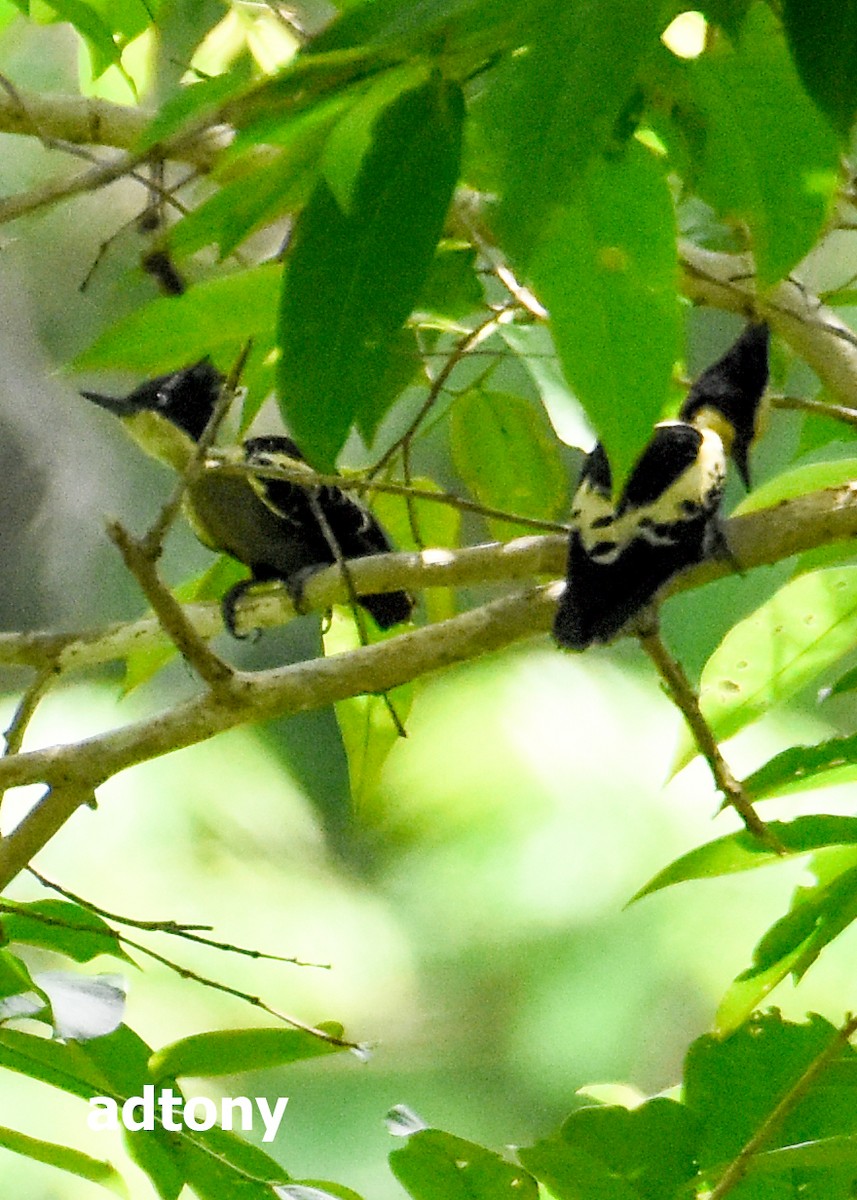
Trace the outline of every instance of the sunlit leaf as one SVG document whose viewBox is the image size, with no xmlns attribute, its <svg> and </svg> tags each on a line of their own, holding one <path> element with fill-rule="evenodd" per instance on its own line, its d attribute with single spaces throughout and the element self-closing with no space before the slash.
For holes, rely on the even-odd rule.
<svg viewBox="0 0 857 1200">
<path fill-rule="evenodd" d="M 456 397 L 451 410 L 450 443 L 456 470 L 472 494 L 485 506 L 540 520 L 560 520 L 568 505 L 568 479 L 555 437 L 539 411 L 532 403 L 517 395 L 474 388 Z M 499 540 L 507 540 L 532 531 L 528 527 L 489 518 L 492 535 Z"/>
<path fill-rule="evenodd" d="M 281 264 L 268 264 L 197 284 L 182 296 L 160 297 L 132 313 L 107 330 L 70 365 L 77 371 L 120 368 L 151 374 L 181 369 L 209 353 L 234 351 L 252 337 L 270 337 L 275 329 L 277 296 L 282 276 Z"/>
<path fill-rule="evenodd" d="M 404 1146 L 389 1154 L 389 1162 L 394 1175 L 414 1200 L 538 1200 L 537 1184 L 526 1171 L 507 1162 L 497 1154 L 471 1142 L 436 1129 L 424 1129 L 411 1135 Z"/>
<path fill-rule="evenodd" d="M 88 962 L 102 953 L 130 963 L 134 962 L 123 949 L 115 933 L 100 916 L 78 905 L 61 899 L 48 899 L 18 906 L 16 913 L 3 913 L 0 923 L 9 941 L 39 946 L 67 956 L 78 962 Z"/>
<path fill-rule="evenodd" d="M 678 349 L 679 322 L 675 289 L 676 237 L 673 208 L 662 162 L 636 141 L 631 143 L 623 154 L 594 161 L 566 207 L 556 214 L 534 252 L 530 269 L 536 292 L 550 311 L 552 336 L 566 376 L 606 447 L 617 489 L 651 436 L 652 425 L 661 417 Z"/>
<path fill-rule="evenodd" d="M 633 896 L 632 902 L 676 883 L 736 873 L 782 862 L 785 857 L 771 849 L 748 831 L 742 829 L 699 847 L 682 856 L 661 871 Z M 799 855 L 826 846 L 857 843 L 857 818 L 821 814 L 798 817 L 789 822 L 769 822 L 766 828 L 790 854 Z"/>
<path fill-rule="evenodd" d="M 278 383 L 283 416 L 310 461 L 321 468 L 330 470 L 354 420 L 367 405 L 376 413 L 373 393 L 385 373 L 401 327 L 415 305 L 429 271 L 458 172 L 463 106 L 459 88 L 434 78 L 428 85 L 405 92 L 375 121 L 372 150 L 364 155 L 349 214 L 344 214 L 326 182 L 319 183 L 296 226 L 280 304 Z"/>
<path fill-rule="evenodd" d="M 0 1147 L 44 1164 L 56 1167 L 78 1177 L 99 1185 L 122 1197 L 128 1197 L 128 1191 L 121 1176 L 110 1163 L 98 1160 L 72 1148 L 33 1138 L 8 1128 L 0 1127 Z"/>
<path fill-rule="evenodd" d="M 302 1030 L 278 1028 L 220 1030 L 189 1036 L 162 1048 L 152 1055 L 149 1065 L 153 1078 L 189 1075 L 207 1077 L 268 1068 L 339 1051 L 343 1047 Z M 342 1038 L 342 1027 L 329 1022 L 317 1027 L 334 1038 Z"/>
<path fill-rule="evenodd" d="M 597 440 L 592 427 L 580 402 L 570 388 L 562 373 L 548 326 L 534 323 L 529 325 L 502 325 L 499 333 L 529 374 L 537 388 L 546 412 L 558 437 L 568 445 L 584 449 L 588 452 Z"/>
<path fill-rule="evenodd" d="M 757 272 L 763 285 L 781 279 L 813 246 L 824 224 L 838 183 L 840 150 L 834 134 L 802 88 L 775 16 L 766 5 L 758 3 L 751 7 L 735 45 L 722 41 L 713 51 L 702 55 L 692 64 L 697 99 L 707 126 L 698 184 L 700 194 L 724 217 L 744 220 L 750 229 Z"/>
<path fill-rule="evenodd" d="M 410 712 L 413 696 L 413 684 L 406 684 L 390 691 L 386 697 L 372 694 L 362 694 L 336 703 L 335 710 L 348 764 L 352 805 L 357 813 L 365 816 L 366 808 L 377 788 L 383 766 L 389 754 L 400 738 L 397 722 L 404 725 Z M 362 643 L 350 608 L 336 606 L 323 637 L 325 656 L 330 656 L 357 648 Z M 365 634 L 372 643 L 396 636 L 402 630 L 398 628 L 383 633 L 368 621 L 362 621 Z M 395 710 L 395 719 L 389 706 Z"/>
<path fill-rule="evenodd" d="M 732 515 L 739 515 L 771 507 L 783 500 L 820 490 L 850 484 L 857 480 L 857 459 L 842 459 L 836 461 L 813 463 L 783 472 L 755 488 L 735 509 Z"/>
<path fill-rule="evenodd" d="M 379 491 L 373 498 L 372 505 L 374 512 L 389 535 L 394 546 L 401 551 L 411 551 L 426 548 L 455 548 L 461 545 L 461 511 L 451 505 L 424 499 L 416 499 Z M 426 588 L 420 596 L 428 621 L 435 622 L 453 616 L 457 610 L 454 590 L 447 588 Z M 411 480 L 411 486 L 416 490 L 432 492 L 443 491 L 433 479 L 416 477 Z"/>
<path fill-rule="evenodd" d="M 727 991 L 718 1009 L 715 1027 L 723 1033 L 733 1030 L 769 992 L 790 974 L 799 979 L 815 961 L 824 948 L 857 918 L 857 852 L 850 849 L 822 851 L 813 859 L 812 869 L 816 876 L 816 883 L 796 889 L 789 912 L 773 924 L 756 946 L 751 967 L 739 975 Z"/>
<path fill-rule="evenodd" d="M 114 975 L 86 976 L 56 971 L 34 974 L 35 983 L 47 994 L 50 1001 L 55 1034 L 64 1040 L 83 1042 L 111 1034 L 120 1026 L 125 1009 L 125 986 L 121 977 Z"/>
<path fill-rule="evenodd" d="M 306 200 L 317 182 L 320 155 L 331 128 L 346 107 L 347 97 L 334 96 L 280 128 L 276 149 L 269 147 L 262 152 L 254 145 L 242 156 L 227 152 L 219 162 L 217 174 L 222 186 L 174 226 L 169 233 L 169 244 L 177 253 L 188 254 L 212 243 L 218 243 L 221 258 L 226 257 L 249 235 L 264 224 L 300 207 Z"/>
<path fill-rule="evenodd" d="M 33 990 L 35 986 L 26 966 L 17 956 L 7 949 L 0 947 L 0 1006 L 5 997 L 13 996 Z M 0 929 L 4 929 L 5 917 L 0 923 Z"/>
<path fill-rule="evenodd" d="M 183 604 L 199 603 L 210 600 L 221 600 L 232 586 L 247 576 L 247 569 L 228 555 L 222 554 L 204 572 L 173 589 L 173 596 Z M 178 650 L 173 642 L 166 638 L 159 644 L 152 644 L 142 649 L 138 649 L 132 646 L 125 658 L 125 672 L 122 683 L 124 695 L 145 684 L 178 655 Z"/>
<path fill-rule="evenodd" d="M 777 592 L 773 598 L 730 631 L 706 663 L 701 677 L 700 702 L 704 716 L 718 740 L 727 739 L 794 695 L 851 650 L 857 638 L 857 567 L 830 568 L 798 577 Z M 685 734 L 676 759 L 675 770 L 679 770 L 699 753 L 689 734 Z"/>
<path fill-rule="evenodd" d="M 857 735 L 831 739 L 814 746 L 794 746 L 772 758 L 744 781 L 744 786 L 750 796 L 755 799 L 778 795 L 786 795 L 805 790 L 838 785 L 853 781 L 857 776 Z M 827 821 L 848 820 L 848 818 L 817 818 Z"/>
</svg>

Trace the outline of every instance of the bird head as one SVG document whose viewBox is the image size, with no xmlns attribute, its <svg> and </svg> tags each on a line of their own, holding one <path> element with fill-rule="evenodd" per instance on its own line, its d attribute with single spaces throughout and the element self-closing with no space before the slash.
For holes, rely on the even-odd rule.
<svg viewBox="0 0 857 1200">
<path fill-rule="evenodd" d="M 144 382 L 125 397 L 117 398 L 83 390 L 82 395 L 123 420 L 132 436 L 149 455 L 180 470 L 185 466 L 211 417 L 225 378 L 207 358 L 191 366 Z"/>
<path fill-rule="evenodd" d="M 770 331 L 765 323 L 751 323 L 743 332 L 726 353 L 699 376 L 692 386 L 680 413 L 681 419 L 698 427 L 713 429 L 721 439 L 727 453 L 731 456 L 748 490 L 750 486 L 749 455 L 751 446 L 759 426 L 762 408 L 761 402 L 768 378 L 768 354 Z"/>
</svg>

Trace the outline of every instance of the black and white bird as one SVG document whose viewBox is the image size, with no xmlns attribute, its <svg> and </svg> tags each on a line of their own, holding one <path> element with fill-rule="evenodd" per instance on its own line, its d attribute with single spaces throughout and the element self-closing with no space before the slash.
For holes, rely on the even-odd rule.
<svg viewBox="0 0 857 1200">
<path fill-rule="evenodd" d="M 578 650 L 613 639 L 674 575 L 709 556 L 724 545 L 719 516 L 729 457 L 734 461 L 746 487 L 750 488 L 749 450 L 758 428 L 762 397 L 767 383 L 769 332 L 767 325 L 757 322 L 747 327 L 729 350 L 695 381 L 676 420 L 660 422 L 614 504 L 610 464 L 600 442 L 586 458 L 572 508 L 566 585 L 552 626 L 555 639 L 563 647 Z"/>
<path fill-rule="evenodd" d="M 392 550 L 387 534 L 370 511 L 340 488 L 228 473 L 216 464 L 204 467 L 190 482 L 184 500 L 184 511 L 196 536 L 208 549 L 226 553 L 250 569 L 250 579 L 238 584 L 223 597 L 224 621 L 235 633 L 235 608 L 240 597 L 255 584 L 280 579 L 297 599 L 309 574 L 340 559 L 346 561 Z M 120 417 L 134 439 L 151 456 L 182 472 L 186 467 L 212 415 L 224 383 L 223 375 L 206 359 L 186 368 L 145 382 L 123 399 L 86 391 L 81 394 Z M 225 453 L 227 458 L 250 467 L 308 469 L 298 446 L 287 436 L 271 435 L 250 438 Z M 362 595 L 357 600 L 383 630 L 409 619 L 415 602 L 405 591 Z"/>
</svg>

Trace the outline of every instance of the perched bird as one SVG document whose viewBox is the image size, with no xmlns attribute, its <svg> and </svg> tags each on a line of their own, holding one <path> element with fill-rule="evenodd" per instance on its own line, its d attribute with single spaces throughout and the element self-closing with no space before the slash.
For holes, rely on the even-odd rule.
<svg viewBox="0 0 857 1200">
<path fill-rule="evenodd" d="M 296 484 L 287 481 L 234 475 L 213 466 L 204 468 L 190 483 L 184 501 L 186 515 L 199 541 L 214 551 L 227 553 L 250 569 L 251 578 L 234 586 L 223 599 L 224 621 L 234 634 L 237 600 L 256 583 L 281 579 L 297 601 L 308 575 L 335 562 L 388 552 L 392 547 L 383 529 L 368 509 L 338 487 Z M 148 454 L 183 472 L 214 411 L 225 379 L 206 358 L 187 368 L 145 382 L 123 399 L 86 391 L 82 395 L 122 418 L 132 436 Z M 307 467 L 297 445 L 285 435 L 248 438 L 231 453 L 235 461 L 258 467 Z M 384 630 L 409 619 L 415 602 L 405 591 L 360 596 L 358 602 Z"/>
<path fill-rule="evenodd" d="M 659 423 L 614 505 L 610 465 L 600 442 L 586 458 L 572 509 L 566 586 L 554 619 L 553 635 L 561 646 L 578 650 L 610 640 L 650 601 L 671 577 L 725 546 L 718 515 L 730 456 L 749 489 L 749 449 L 757 430 L 762 396 L 767 382 L 769 329 L 761 323 L 748 326 L 725 355 L 700 375 L 691 388 L 677 420 Z"/>
</svg>

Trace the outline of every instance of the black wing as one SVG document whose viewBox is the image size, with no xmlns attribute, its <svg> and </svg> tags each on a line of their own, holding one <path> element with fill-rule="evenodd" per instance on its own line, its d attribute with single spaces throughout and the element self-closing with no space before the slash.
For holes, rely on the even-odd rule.
<svg viewBox="0 0 857 1200">
<path fill-rule="evenodd" d="M 710 536 L 710 525 L 719 501 L 721 476 L 700 470 L 704 435 L 687 424 L 673 422 L 658 426 L 635 467 L 615 511 L 611 510 L 602 488 L 610 470 L 602 449 L 589 470 L 587 461 L 575 501 L 576 524 L 570 535 L 566 586 L 554 620 L 554 637 L 562 645 L 579 651 L 596 642 L 608 642 L 639 612 L 675 574 L 705 557 Z"/>
<path fill-rule="evenodd" d="M 289 558 L 296 559 L 299 546 L 302 570 L 317 569 L 331 564 L 337 559 L 332 542 L 343 559 L 348 560 L 391 551 L 392 547 L 383 529 L 372 513 L 351 496 L 333 485 L 310 489 L 289 481 L 258 478 L 254 483 L 266 506 L 281 518 L 282 524 L 282 542 L 289 545 Z M 360 602 L 383 630 L 410 618 L 414 603 L 412 597 L 403 591 L 362 596 Z M 293 440 L 280 437 L 261 437 L 245 441 L 245 453 L 249 463 L 277 465 L 277 461 L 303 462 L 303 458 Z"/>
</svg>

